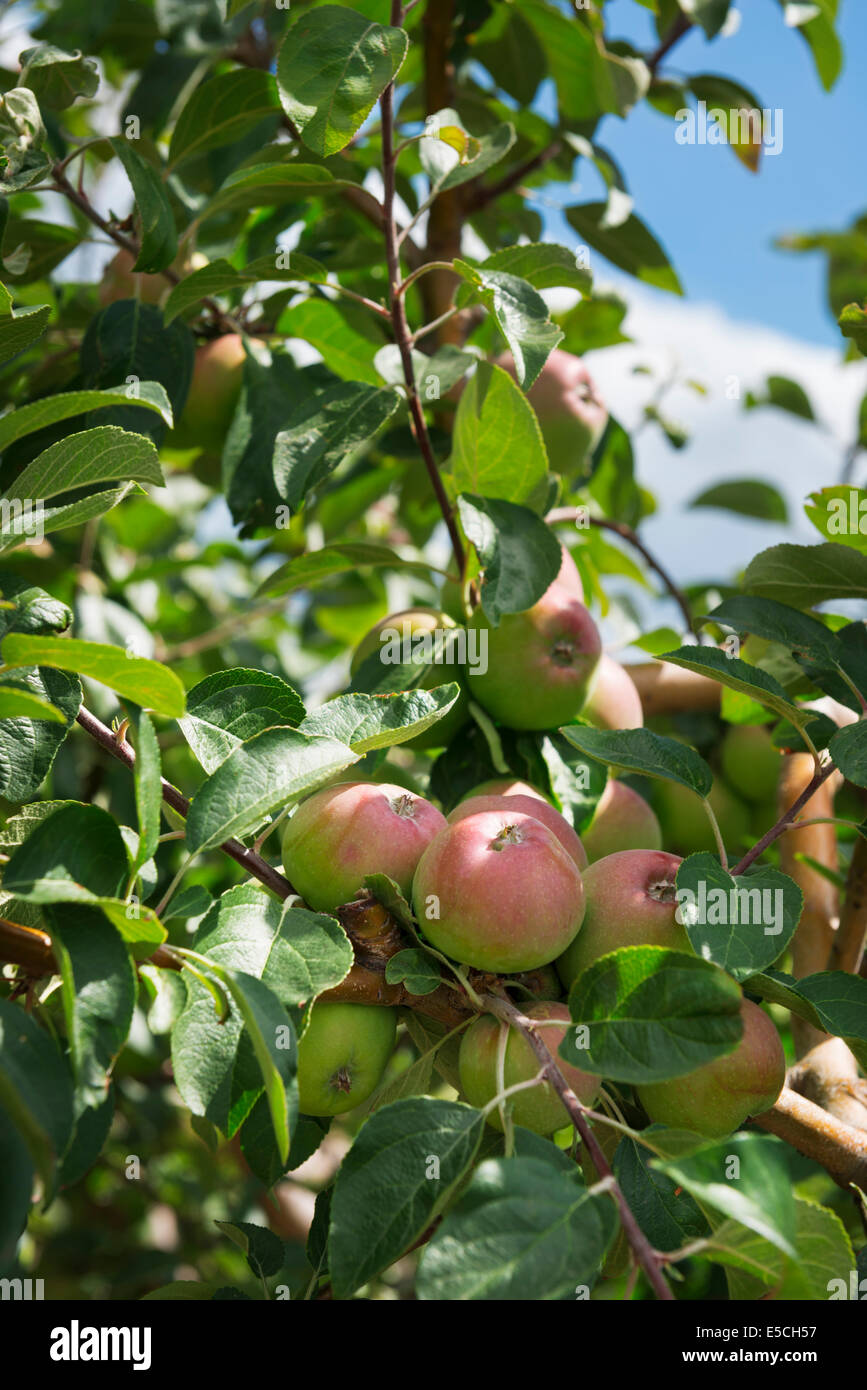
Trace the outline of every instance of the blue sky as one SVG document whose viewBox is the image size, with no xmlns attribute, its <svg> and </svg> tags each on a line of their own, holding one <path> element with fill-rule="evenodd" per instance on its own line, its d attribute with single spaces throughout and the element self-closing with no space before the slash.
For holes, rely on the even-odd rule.
<svg viewBox="0 0 867 1390">
<path fill-rule="evenodd" d="M 751 174 L 725 146 L 687 146 L 674 141 L 675 123 L 642 104 L 624 120 L 606 117 L 596 136 L 620 164 L 635 202 L 635 209 L 667 249 L 690 299 L 720 304 L 734 318 L 758 321 L 810 342 L 840 346 L 839 332 L 825 305 L 823 256 L 795 254 L 774 250 L 773 239 L 784 232 L 842 228 L 867 206 L 867 191 L 860 176 L 867 142 L 867 103 L 864 99 L 864 58 L 867 53 L 867 3 L 863 0 L 841 0 L 839 27 L 845 51 L 844 70 L 830 94 L 821 87 L 806 43 L 796 31 L 785 27 L 777 0 L 741 0 L 741 29 L 731 37 L 707 41 L 695 30 L 678 44 L 661 70 L 668 75 L 708 73 L 730 76 L 754 92 L 762 107 L 783 109 L 783 148 L 777 156 L 763 157 L 759 174 Z M 631 0 L 612 0 L 606 11 L 608 33 L 650 49 L 655 41 L 650 15 Z M 600 185 L 594 172 L 582 160 L 580 192 L 564 201 L 585 201 L 599 196 Z M 564 225 L 556 214 L 548 219 L 548 233 L 562 240 Z M 566 230 L 571 245 L 576 235 Z"/>
</svg>

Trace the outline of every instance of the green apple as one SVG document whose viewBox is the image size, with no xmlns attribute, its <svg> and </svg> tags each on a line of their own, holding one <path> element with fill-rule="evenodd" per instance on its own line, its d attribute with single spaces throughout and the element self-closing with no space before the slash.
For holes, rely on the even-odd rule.
<svg viewBox="0 0 867 1390">
<path fill-rule="evenodd" d="M 468 1102 L 479 1109 L 498 1095 L 498 1051 L 503 1031 L 507 1026 L 490 1015 L 482 1015 L 464 1032 L 459 1055 L 460 1087 Z M 560 1098 L 547 1081 L 537 1086 L 520 1092 L 509 1099 L 514 1123 L 539 1134 L 547 1135 L 569 1123 L 569 1117 Z M 523 1035 L 509 1028 L 505 1048 L 503 1080 L 506 1088 L 531 1079 L 539 1072 L 539 1062 Z M 526 1017 L 536 1020 L 558 1019 L 563 1021 L 563 1027 L 546 1027 L 541 1030 L 541 1037 L 554 1057 L 571 1024 L 569 1009 L 564 1003 L 543 1001 L 526 1008 Z M 591 1106 L 598 1093 L 600 1081 L 558 1059 L 558 1066 L 581 1103 Z M 487 1123 L 499 1131 L 503 1128 L 499 1105 L 487 1114 Z"/>
<path fill-rule="evenodd" d="M 246 354 L 242 337 L 238 334 L 225 334 L 197 348 L 189 393 L 181 415 L 166 443 L 172 448 L 183 449 L 197 448 L 204 451 L 220 454 L 241 393 Z"/>
<path fill-rule="evenodd" d="M 641 700 L 637 690 L 626 668 L 603 652 L 592 681 L 587 699 L 580 714 L 598 729 L 630 729 L 642 727 L 644 722 Z"/>
<path fill-rule="evenodd" d="M 507 796 L 499 795 L 474 796 L 463 801 L 447 816 L 450 825 L 470 815 L 486 811 L 519 812 L 535 818 L 550 829 L 573 859 L 580 871 L 587 867 L 588 857 L 581 840 L 568 822 L 555 808 L 538 796 L 524 796 L 513 792 Z"/>
<path fill-rule="evenodd" d="M 305 1030 L 298 1043 L 298 1069 L 299 1107 L 302 1114 L 322 1117 L 340 1114 L 352 1109 L 370 1096 L 380 1081 L 394 1046 L 397 1020 L 396 1011 L 391 1008 L 347 1003 L 318 1001 L 312 1006 Z"/>
<path fill-rule="evenodd" d="M 419 607 L 394 613 L 381 620 L 362 639 L 353 655 L 350 668 L 353 675 L 367 658 L 379 651 L 384 674 L 389 671 L 388 659 L 393 651 L 402 656 L 404 651 L 411 659 L 414 637 L 426 634 L 457 632 L 459 626 L 447 614 L 432 608 Z M 463 680 L 463 667 L 456 661 L 432 661 L 418 687 L 427 690 L 456 681 L 461 687 L 459 697 L 447 714 L 422 733 L 407 741 L 403 746 L 421 749 L 448 746 L 468 720 L 468 700 Z M 442 658 L 454 656 L 454 649 L 444 644 Z M 448 643 L 442 636 L 438 641 Z"/>
<path fill-rule="evenodd" d="M 613 779 L 609 779 L 588 827 L 582 833 L 581 839 L 588 858 L 592 862 L 622 850 L 661 850 L 663 845 L 662 831 L 656 815 L 648 802 L 628 785 Z"/>
<path fill-rule="evenodd" d="M 727 781 L 734 790 L 751 802 L 765 802 L 775 798 L 782 765 L 782 753 L 773 744 L 767 730 L 762 726 L 732 725 L 727 729 L 722 742 L 720 753 L 721 767 Z"/>
<path fill-rule="evenodd" d="M 693 1072 L 670 1080 L 638 1087 L 637 1096 L 652 1121 L 712 1138 L 724 1137 L 740 1127 L 749 1116 L 760 1114 L 773 1107 L 785 1083 L 786 1061 L 780 1037 L 771 1019 L 755 1004 L 745 999 L 740 1004 L 744 1035 L 734 1051 L 700 1067 Z"/>
<path fill-rule="evenodd" d="M 709 819 L 698 795 L 685 786 L 669 781 L 660 781 L 654 792 L 655 809 L 662 829 L 663 843 L 684 856 L 699 851 L 716 851 L 717 847 Z M 738 850 L 750 834 L 750 814 L 745 804 L 726 784 L 721 778 L 717 777 L 707 799 L 717 819 L 724 844 L 727 849 Z"/>
</svg>

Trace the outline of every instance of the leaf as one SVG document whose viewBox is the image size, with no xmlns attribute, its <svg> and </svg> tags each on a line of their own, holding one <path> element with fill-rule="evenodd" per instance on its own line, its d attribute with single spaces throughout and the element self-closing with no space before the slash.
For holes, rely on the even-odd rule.
<svg viewBox="0 0 867 1390">
<path fill-rule="evenodd" d="M 28 717 L 34 719 L 66 724 L 66 715 L 47 701 L 27 691 L 6 687 L 0 689 L 0 720 Z"/>
<path fill-rule="evenodd" d="M 834 734 L 829 743 L 829 751 L 837 767 L 847 780 L 858 786 L 867 786 L 867 724 L 862 719 L 855 723 L 841 728 Z"/>
<path fill-rule="evenodd" d="M 612 1167 L 626 1202 L 654 1249 L 664 1251 L 674 1251 L 708 1234 L 708 1224 L 695 1200 L 669 1177 L 651 1166 L 649 1152 L 626 1135 L 620 1142 L 615 1152 Z"/>
<path fill-rule="evenodd" d="M 0 1105 L 26 1145 L 49 1196 L 54 1191 L 55 1169 L 68 1144 L 73 1128 L 73 1093 L 70 1075 L 56 1044 L 23 1008 L 0 997 Z"/>
<path fill-rule="evenodd" d="M 329 273 L 324 266 L 296 252 L 286 253 L 281 251 L 275 255 L 258 258 L 240 270 L 224 259 L 218 258 L 186 276 L 173 288 L 163 307 L 164 320 L 168 324 L 181 313 L 197 304 L 204 298 L 221 294 L 263 281 L 328 283 Z M 288 256 L 288 265 L 281 264 Z"/>
<path fill-rule="evenodd" d="M 283 1162 L 288 1159 L 291 1133 L 297 1116 L 297 1045 L 282 1046 L 282 1031 L 291 1026 L 284 1008 L 273 992 L 259 979 L 243 972 L 221 969 L 220 978 L 227 987 L 251 1042 L 263 1081 L 278 1151 Z"/>
<path fill-rule="evenodd" d="M 156 273 L 170 265 L 177 255 L 178 241 L 174 217 L 165 187 L 158 171 L 143 157 L 129 140 L 122 136 L 112 138 L 109 142 L 122 164 L 132 187 L 140 228 L 140 248 L 138 257 L 132 269 L 137 272 Z"/>
<path fill-rule="evenodd" d="M 749 392 L 745 399 L 745 410 L 767 405 L 774 406 L 804 420 L 815 421 L 815 415 L 808 396 L 798 382 L 782 376 L 768 376 L 764 395 L 759 395 Z"/>
<path fill-rule="evenodd" d="M 277 80 L 282 107 L 299 130 L 305 144 L 320 156 L 330 156 L 342 149 L 358 131 L 385 87 L 394 79 L 407 53 L 408 37 L 401 29 L 368 22 L 362 15 L 341 6 L 326 5 L 301 16 L 288 31 L 277 57 Z"/>
<path fill-rule="evenodd" d="M 141 1296 L 143 1301 L 211 1301 L 224 1286 L 216 1282 L 210 1282 L 195 1280 L 179 1280 L 170 1283 Z"/>
<path fill-rule="evenodd" d="M 294 688 L 277 675 L 256 669 L 234 668 L 212 674 L 196 684 L 187 694 L 186 714 L 179 721 L 179 725 L 194 755 L 208 773 L 213 773 L 231 752 L 246 740 L 272 726 L 297 726 L 305 716 L 304 704 Z"/>
<path fill-rule="evenodd" d="M 814 3 L 805 3 L 801 0 L 778 0 L 783 9 L 786 23 L 800 32 L 811 50 L 815 66 L 823 88 L 827 91 L 833 87 L 842 69 L 843 61 L 843 49 L 834 26 L 837 9 L 836 0 L 818 0 Z"/>
<path fill-rule="evenodd" d="M 284 1266 L 286 1255 L 283 1241 L 268 1228 L 247 1222 L 231 1222 L 218 1220 L 214 1222 L 246 1255 L 248 1265 L 255 1276 L 264 1279 L 275 1275 Z"/>
<path fill-rule="evenodd" d="M 801 728 L 813 715 L 790 701 L 785 690 L 775 678 L 757 666 L 752 665 L 715 647 L 688 645 L 671 652 L 662 653 L 659 659 L 706 676 L 725 686 L 749 697 Z"/>
<path fill-rule="evenodd" d="M 705 489 L 688 504 L 691 508 L 710 507 L 761 520 L 785 524 L 788 520 L 786 501 L 776 488 L 767 483 L 747 478 L 724 482 Z"/>
<path fill-rule="evenodd" d="M 561 1301 L 575 1297 L 576 1286 L 592 1285 L 617 1230 L 616 1210 L 608 1195 L 591 1193 L 576 1179 L 535 1158 L 487 1159 L 476 1171 L 469 1186 L 426 1247 L 419 1266 L 417 1296 L 424 1301 L 513 1300 Z"/>
<path fill-rule="evenodd" d="M 433 568 L 425 563 L 405 560 L 395 551 L 385 546 L 368 542 L 350 542 L 326 546 L 321 549 L 298 556 L 276 569 L 263 580 L 257 591 L 258 595 L 280 595 L 301 588 L 312 588 L 319 582 L 337 574 L 352 573 L 363 567 L 390 568 L 427 577 Z"/>
<path fill-rule="evenodd" d="M 442 984 L 442 976 L 427 953 L 417 948 L 410 948 L 399 951 L 387 961 L 385 972 L 386 981 L 393 984 L 404 983 L 407 990 L 412 994 L 421 996 L 431 993 Z"/>
<path fill-rule="evenodd" d="M 521 278 L 537 290 L 561 287 L 576 289 L 583 294 L 589 293 L 592 283 L 591 272 L 579 264 L 575 253 L 560 245 L 545 242 L 504 247 L 491 255 L 479 267 L 479 272 L 502 271 Z M 459 292 L 462 296 L 467 292 L 463 291 Z"/>
<path fill-rule="evenodd" d="M 676 878 L 678 907 L 677 920 L 685 926 L 691 944 L 697 955 L 720 966 L 737 980 L 742 981 L 771 965 L 787 947 L 798 925 L 803 905 L 803 892 L 790 876 L 770 866 L 754 866 L 736 878 L 725 871 L 715 855 L 704 852 L 689 855 L 679 866 Z"/>
<path fill-rule="evenodd" d="M 502 122 L 479 138 L 468 136 L 468 149 L 472 152 L 470 158 L 455 158 L 453 149 L 437 135 L 433 138 L 423 138 L 419 143 L 419 155 L 422 166 L 430 181 L 430 193 L 425 206 L 441 193 L 459 186 L 479 176 L 501 160 L 516 142 L 515 126 L 508 122 Z M 426 129 L 460 128 L 462 124 L 457 112 L 449 108 L 444 108 L 427 118 Z"/>
<path fill-rule="evenodd" d="M 832 665 L 844 659 L 844 653 L 838 637 L 817 619 L 786 604 L 767 598 L 736 595 L 719 603 L 709 616 L 715 622 L 732 628 L 742 636 L 752 633 L 769 641 L 780 643 L 796 653 L 810 656 L 814 661 Z"/>
<path fill-rule="evenodd" d="M 256 829 L 271 812 L 317 788 L 338 772 L 358 761 L 358 755 L 346 745 L 330 738 L 308 737 L 296 730 L 279 727 L 264 730 L 233 750 L 200 787 L 187 818 L 186 845 L 190 853 L 198 853 L 233 836 L 240 837 Z"/>
<path fill-rule="evenodd" d="M 481 593 L 483 611 L 494 627 L 503 615 L 522 612 L 532 607 L 555 580 L 562 564 L 562 548 L 550 528 L 531 510 L 506 501 L 466 495 L 458 498 L 458 511 L 464 533 L 475 548 L 484 571 Z"/>
<path fill-rule="evenodd" d="M 558 1054 L 572 1065 L 613 1080 L 639 1084 L 678 1077 L 734 1050 L 742 1034 L 739 987 L 720 968 L 699 958 L 658 947 L 633 946 L 620 949 L 600 958 L 577 978 L 569 993 L 570 1012 L 578 1027 L 567 1032 Z"/>
<path fill-rule="evenodd" d="M 548 306 L 532 285 L 513 274 L 502 271 L 474 267 L 462 260 L 455 259 L 454 268 L 472 288 L 495 318 L 511 350 L 519 383 L 528 391 L 541 372 L 551 352 L 563 338 L 563 332 L 550 319 Z"/>
<path fill-rule="evenodd" d="M 33 283 L 46 278 L 82 242 L 83 234 L 78 228 L 60 225 L 34 218 L 26 218 L 13 215 L 7 219 L 2 235 L 2 254 L 6 278 L 14 284 Z"/>
<path fill-rule="evenodd" d="M 584 758 L 573 745 L 559 733 L 543 735 L 539 746 L 539 752 L 546 770 L 552 792 L 564 816 L 580 834 L 590 822 L 607 783 L 607 772 L 604 766 L 594 759 Z"/>
<path fill-rule="evenodd" d="M 273 458 L 274 482 L 279 495 L 294 511 L 301 507 L 308 492 L 322 482 L 346 459 L 369 442 L 394 413 L 401 400 L 395 390 L 350 381 L 341 383 L 307 400 L 300 401 L 276 437 Z"/>
<path fill-rule="evenodd" d="M 40 903 L 80 901 L 86 903 L 100 897 L 115 898 L 122 887 L 128 868 L 126 849 L 118 827 L 112 816 L 100 807 L 65 801 L 52 813 L 39 821 L 24 841 L 13 851 L 3 873 L 3 889 L 17 897 Z"/>
<path fill-rule="evenodd" d="M 0 451 L 4 451 L 17 440 L 51 425 L 84 413 L 118 405 L 138 406 L 156 412 L 170 427 L 173 422 L 171 405 L 164 389 L 158 382 L 140 382 L 133 397 L 130 386 L 117 386 L 102 390 L 84 390 L 48 396 L 19 407 L 0 418 Z"/>
<path fill-rule="evenodd" d="M 115 302 L 91 319 L 81 343 L 80 362 L 82 385 L 89 388 L 126 387 L 131 397 L 126 407 L 112 415 L 112 423 L 152 436 L 158 445 L 166 432 L 161 421 L 150 422 L 150 416 L 142 414 L 134 394 L 145 383 L 160 383 L 170 399 L 174 418 L 178 419 L 186 401 L 194 366 L 194 341 L 189 330 L 181 324 L 164 325 L 161 312 L 156 306 L 129 299 Z"/>
<path fill-rule="evenodd" d="M 464 1104 L 426 1097 L 400 1100 L 381 1109 L 367 1119 L 338 1170 L 332 1197 L 329 1240 L 330 1270 L 336 1298 L 345 1298 L 391 1264 L 412 1246 L 442 1210 L 472 1162 L 481 1142 L 485 1122 L 480 1112 Z M 431 1166 L 431 1155 L 437 1159 L 435 1170 Z"/>
<path fill-rule="evenodd" d="M 782 544 L 763 551 L 749 563 L 743 577 L 743 587 L 746 592 L 772 599 L 797 607 L 810 607 L 834 598 L 864 599 L 867 595 L 867 556 L 840 544 L 825 543 L 808 546 Z"/>
<path fill-rule="evenodd" d="M 278 321 L 278 330 L 287 337 L 298 337 L 309 343 L 320 353 L 327 368 L 353 386 L 362 382 L 381 389 L 380 377 L 373 360 L 383 341 L 378 327 L 373 319 L 350 316 L 344 307 L 321 298 L 310 298 L 289 308 Z"/>
<path fill-rule="evenodd" d="M 717 36 L 725 24 L 732 0 L 685 0 L 681 8 L 701 26 L 707 38 L 711 39 Z"/>
<path fill-rule="evenodd" d="M 44 43 L 25 50 L 18 56 L 21 69 L 17 84 L 32 91 L 42 109 L 63 110 L 71 106 L 78 96 L 93 97 L 99 86 L 99 75 L 96 60 L 82 56 L 79 51 L 69 53 L 50 44 Z"/>
<path fill-rule="evenodd" d="M 617 267 L 641 281 L 678 295 L 683 294 L 679 278 L 670 264 L 666 253 L 643 222 L 632 213 L 621 225 L 605 226 L 607 203 L 595 202 L 572 207 L 565 210 L 567 220 L 582 240 Z"/>
<path fill-rule="evenodd" d="M 332 699 L 304 719 L 299 730 L 308 735 L 331 737 L 347 745 L 356 753 L 362 755 L 372 750 L 394 746 L 405 742 L 430 728 L 451 709 L 460 695 L 460 688 L 454 681 L 430 690 L 416 690 L 395 694 L 372 694 L 354 692 Z"/>
<path fill-rule="evenodd" d="M 38 340 L 45 331 L 51 311 L 50 304 L 16 310 L 0 309 L 0 365 L 5 364 Z M 0 286 L 0 297 L 8 293 Z"/>
<path fill-rule="evenodd" d="M 135 733 L 134 785 L 139 831 L 139 842 L 132 869 L 136 873 L 157 851 L 160 836 L 162 797 L 160 749 L 151 720 L 143 710 L 137 710 L 130 716 Z"/>
<path fill-rule="evenodd" d="M 853 303 L 845 306 L 839 314 L 838 323 L 844 337 L 853 342 L 857 350 L 862 356 L 867 355 L 867 313 L 861 304 Z"/>
<path fill-rule="evenodd" d="M 292 161 L 285 163 L 271 163 L 243 167 L 229 175 L 201 214 L 203 220 L 239 207 L 250 209 L 296 201 L 305 188 L 317 194 L 339 190 L 348 186 L 346 181 L 336 180 L 330 170 L 318 165 L 310 165 Z"/>
<path fill-rule="evenodd" d="M 113 426 L 100 426 L 93 429 L 70 435 L 45 449 L 23 470 L 5 496 L 13 497 L 47 499 L 77 488 L 100 482 L 119 479 L 147 482 L 162 486 L 164 482 L 156 449 L 149 439 Z"/>
<path fill-rule="evenodd" d="M 53 667 L 95 679 L 116 692 L 153 711 L 171 717 L 180 717 L 184 712 L 185 700 L 183 687 L 179 679 L 169 668 L 149 659 L 129 656 L 125 650 L 105 644 L 72 639 L 11 634 L 4 639 L 0 653 L 9 668 L 35 665 Z"/>
<path fill-rule="evenodd" d="M 671 1178 L 697 1200 L 759 1235 L 791 1257 L 796 1257 L 794 1196 L 783 1142 L 772 1136 L 749 1133 L 736 1133 L 720 1141 L 706 1146 L 691 1155 L 675 1159 L 651 1161 L 651 1166 Z M 737 1159 L 737 1172 L 732 1176 L 732 1159 Z"/>
<path fill-rule="evenodd" d="M 172 172 L 189 160 L 200 156 L 207 151 L 239 140 L 272 113 L 276 116 L 278 109 L 276 82 L 271 74 L 260 69 L 238 68 L 211 77 L 196 87 L 183 107 L 176 122 L 169 147 L 168 166 Z"/>
<path fill-rule="evenodd" d="M 847 485 L 838 485 L 817 490 L 810 494 L 809 504 L 805 503 L 804 509 L 807 516 L 819 532 L 830 541 L 851 547 L 863 553 L 867 550 L 867 491 Z"/>
<path fill-rule="evenodd" d="M 535 504 L 539 511 L 547 500 L 548 460 L 538 421 L 524 395 L 509 373 L 492 364 L 480 363 L 461 396 L 455 419 L 451 461 L 452 480 L 455 492 L 500 499 L 527 506 Z"/>
<path fill-rule="evenodd" d="M 136 998 L 136 979 L 129 953 L 115 929 L 98 910 L 84 905 L 67 903 L 62 906 L 46 906 L 45 916 L 62 982 L 61 993 L 78 1104 L 88 1108 L 100 1107 L 106 1100 L 109 1074 L 128 1037 Z"/>
<path fill-rule="evenodd" d="M 867 1068 L 867 980 L 841 971 L 822 972 L 796 980 L 778 971 L 767 971 L 749 979 L 745 984 L 747 990 L 765 1000 L 781 1005 L 812 1024 L 818 1030 L 842 1037 L 856 1057 L 862 1069 Z"/>
<path fill-rule="evenodd" d="M 580 725 L 569 725 L 559 730 L 565 739 L 588 757 L 627 771 L 676 782 L 692 790 L 702 797 L 707 797 L 713 783 L 713 775 L 705 760 L 691 747 L 677 740 L 656 734 L 646 729 L 624 730 L 598 730 Z"/>
<path fill-rule="evenodd" d="M 0 1127 L 0 1169 L 4 1176 L 4 1200 L 0 1215 L 0 1266 L 6 1272 L 15 1262 L 18 1243 L 29 1219 L 34 1181 L 34 1169 L 28 1149 L 18 1131 L 5 1121 Z"/>
</svg>

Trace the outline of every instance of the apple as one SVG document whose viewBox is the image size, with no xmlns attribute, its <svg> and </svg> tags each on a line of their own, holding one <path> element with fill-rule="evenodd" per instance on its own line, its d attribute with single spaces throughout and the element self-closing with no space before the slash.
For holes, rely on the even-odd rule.
<svg viewBox="0 0 867 1390">
<path fill-rule="evenodd" d="M 663 845 L 662 831 L 655 813 L 647 801 L 627 784 L 613 779 L 609 779 L 589 824 L 582 833 L 582 842 L 588 858 L 592 862 L 622 850 L 661 850 Z"/>
<path fill-rule="evenodd" d="M 634 945 L 655 945 L 693 953 L 684 927 L 676 921 L 675 877 L 680 860 L 668 852 L 636 849 L 616 852 L 590 864 L 583 876 L 586 906 L 582 929 L 555 965 L 567 991 L 579 975 L 603 955 L 623 947 Z"/>
<path fill-rule="evenodd" d="M 539 420 L 551 468 L 554 472 L 574 475 L 601 437 L 609 417 L 589 371 L 580 357 L 561 349 L 555 349 L 548 358 L 544 368 L 528 392 L 528 398 Z M 512 354 L 502 354 L 496 362 L 517 380 Z"/>
<path fill-rule="evenodd" d="M 459 1067 L 461 1090 L 471 1105 L 480 1108 L 492 1100 L 499 1091 L 497 1061 L 502 1030 L 508 1026 L 489 1015 L 481 1015 L 465 1032 L 460 1046 Z M 547 1081 L 538 1086 L 518 1093 L 508 1100 L 514 1122 L 538 1134 L 548 1135 L 569 1123 L 569 1117 L 560 1098 Z M 530 1079 L 538 1073 L 540 1064 L 530 1046 L 519 1032 L 510 1028 L 504 1056 L 504 1085 L 508 1087 Z M 540 1030 L 540 1035 L 551 1053 L 557 1058 L 557 1051 L 571 1024 L 568 1007 L 562 1003 L 543 1001 L 526 1008 L 526 1016 L 531 1019 L 562 1019 L 563 1027 L 546 1027 Z M 586 1074 L 558 1059 L 558 1066 L 581 1103 L 591 1105 L 597 1096 L 600 1083 L 599 1078 Z M 503 1127 L 499 1106 L 495 1106 L 486 1116 L 488 1124 L 500 1131 Z"/>
<path fill-rule="evenodd" d="M 691 1073 L 670 1080 L 637 1087 L 637 1096 L 651 1120 L 675 1128 L 689 1130 L 709 1138 L 722 1138 L 741 1126 L 749 1116 L 763 1113 L 773 1107 L 784 1085 L 786 1073 L 786 1060 L 779 1034 L 771 1019 L 754 1003 L 744 998 L 741 1005 L 743 1036 L 734 1051 L 700 1067 Z"/>
<path fill-rule="evenodd" d="M 598 729 L 629 729 L 643 727 L 644 720 L 641 700 L 635 685 L 627 671 L 620 663 L 603 653 L 592 681 L 587 699 L 580 714 Z"/>
<path fill-rule="evenodd" d="M 584 892 L 579 868 L 550 829 L 534 817 L 515 812 L 484 811 L 447 824 L 424 850 L 413 881 L 413 902 L 420 927 L 433 946 L 460 963 L 490 972 L 521 972 L 547 964 L 562 953 L 581 926 L 584 910 Z"/>
<path fill-rule="evenodd" d="M 462 801 L 447 817 L 448 823 L 453 824 L 469 815 L 489 811 L 501 811 L 507 814 L 518 812 L 531 816 L 549 828 L 573 859 L 580 870 L 587 867 L 588 857 L 580 839 L 568 821 L 553 807 L 537 796 L 525 796 L 513 793 L 506 796 L 499 795 L 474 796 Z"/>
<path fill-rule="evenodd" d="M 99 304 L 104 307 L 123 299 L 138 298 L 141 302 L 158 305 L 166 298 L 173 286 L 163 273 L 133 272 L 135 258 L 124 249 L 120 249 L 105 267 L 98 293 Z M 172 265 L 174 271 L 183 276 L 202 268 L 208 264 L 207 258 L 199 252 L 189 253 L 182 251 L 175 259 Z"/>
<path fill-rule="evenodd" d="M 760 726 L 732 725 L 727 729 L 722 742 L 720 753 L 721 768 L 727 781 L 734 790 L 750 802 L 765 802 L 775 799 L 782 763 L 782 752 L 774 746 L 767 730 Z"/>
<path fill-rule="evenodd" d="M 364 661 L 378 651 L 384 659 L 389 655 L 389 646 L 407 648 L 410 656 L 412 652 L 412 639 L 418 634 L 452 631 L 457 632 L 458 626 L 448 615 L 435 609 L 421 607 L 397 612 L 381 620 L 362 639 L 353 655 L 350 668 L 353 675 Z M 449 712 L 427 730 L 406 742 L 405 746 L 421 749 L 447 746 L 468 720 L 468 698 L 462 684 L 461 693 Z M 418 688 L 428 690 L 454 681 L 461 682 L 462 668 L 457 661 L 443 661 L 431 663 Z M 384 644 L 381 634 L 389 636 L 392 631 L 399 634 L 391 644 Z M 444 645 L 442 653 L 443 659 L 455 653 Z M 383 659 L 383 672 L 388 673 L 388 663 Z"/>
<path fill-rule="evenodd" d="M 490 779 L 477 785 L 468 792 L 466 798 L 489 795 L 506 796 L 516 795 L 529 796 L 550 803 L 547 797 L 536 788 L 527 782 L 507 777 Z"/>
<path fill-rule="evenodd" d="M 584 594 L 583 585 L 579 571 L 571 554 L 565 545 L 561 545 L 562 555 L 561 567 L 553 582 L 570 593 L 580 601 L 583 601 Z"/>
<path fill-rule="evenodd" d="M 299 1107 L 302 1114 L 322 1117 L 340 1114 L 352 1109 L 370 1096 L 380 1081 L 394 1046 L 398 1013 L 392 1008 L 348 1003 L 319 1001 L 312 1005 L 305 1030 L 298 1043 L 298 1069 Z"/>
<path fill-rule="evenodd" d="M 469 623 L 487 636 L 487 670 L 472 670 L 468 677 L 469 696 L 502 724 L 515 729 L 535 730 L 550 729 L 570 722 L 582 706 L 602 651 L 599 633 L 586 606 L 555 582 L 531 609 L 502 617 L 497 628 L 491 627 L 481 608 L 476 610 Z"/>
<path fill-rule="evenodd" d="M 654 805 L 662 830 L 663 842 L 673 850 L 683 855 L 701 851 L 717 852 L 716 842 L 710 822 L 697 794 L 678 783 L 663 780 L 655 790 Z M 727 849 L 739 849 L 750 833 L 750 816 L 748 808 L 720 777 L 716 777 L 708 797 L 709 804 L 717 819 L 724 844 Z"/>
<path fill-rule="evenodd" d="M 229 333 L 218 337 L 196 349 L 192 381 L 184 409 L 167 442 L 172 448 L 183 449 L 197 448 L 203 451 L 220 453 L 240 397 L 243 381 L 243 367 L 247 356 L 241 335 Z"/>
<path fill-rule="evenodd" d="M 393 783 L 343 783 L 322 789 L 301 803 L 284 828 L 282 846 L 284 870 L 298 893 L 313 910 L 331 912 L 354 897 L 363 886 L 366 875 L 382 872 L 397 882 L 405 896 L 409 895 L 415 870 L 427 846 L 446 824 L 444 816 L 428 801 Z"/>
</svg>

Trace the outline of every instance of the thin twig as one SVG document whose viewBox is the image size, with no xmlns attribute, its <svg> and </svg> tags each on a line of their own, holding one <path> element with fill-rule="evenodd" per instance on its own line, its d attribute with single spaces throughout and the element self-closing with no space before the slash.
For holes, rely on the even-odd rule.
<svg viewBox="0 0 867 1390">
<path fill-rule="evenodd" d="M 481 211 L 506 193 L 519 186 L 530 176 L 559 154 L 562 147 L 560 140 L 554 140 L 542 150 L 513 169 L 494 184 L 478 187 L 466 195 L 464 203 L 465 211 L 470 214 Z"/>
<path fill-rule="evenodd" d="M 488 1010 L 514 1028 L 523 1036 L 540 1062 L 543 1073 L 562 1101 L 572 1123 L 578 1131 L 601 1180 L 605 1181 L 618 1209 L 623 1230 L 636 1258 L 660 1300 L 673 1301 L 673 1296 L 662 1273 L 659 1258 L 635 1218 L 586 1118 L 586 1109 L 575 1095 L 533 1023 L 510 1002 L 499 996 L 487 995 L 483 1001 Z"/>
<path fill-rule="evenodd" d="M 647 57 L 646 62 L 652 76 L 656 75 L 657 69 L 662 61 L 679 41 L 692 29 L 692 21 L 684 14 L 680 13 L 656 49 Z"/>
<path fill-rule="evenodd" d="M 822 767 L 818 769 L 810 781 L 795 801 L 776 822 L 730 871 L 733 876 L 741 874 L 763 853 L 766 848 L 788 829 L 797 828 L 795 818 L 802 807 L 811 799 L 814 794 L 827 780 L 835 770 L 834 763 L 830 761 Z"/>
</svg>

